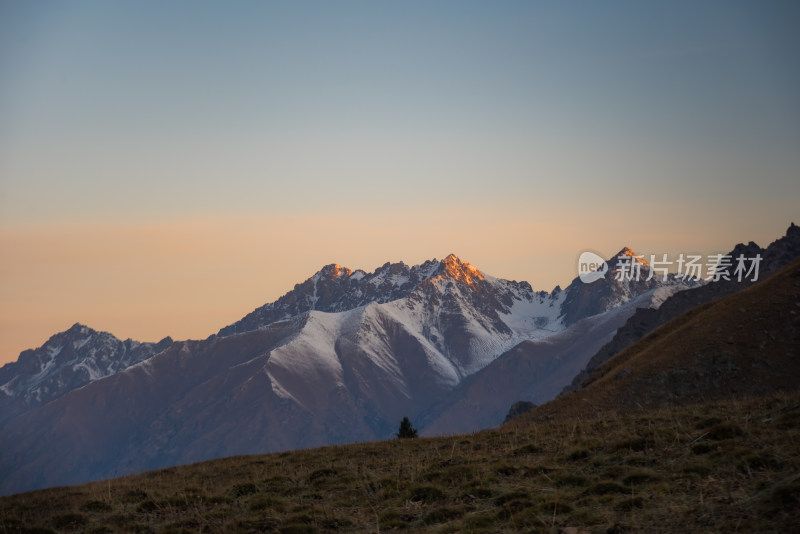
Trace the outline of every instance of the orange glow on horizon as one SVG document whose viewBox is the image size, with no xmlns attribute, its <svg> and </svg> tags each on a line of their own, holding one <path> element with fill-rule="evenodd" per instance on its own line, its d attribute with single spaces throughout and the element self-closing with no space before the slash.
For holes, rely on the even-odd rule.
<svg viewBox="0 0 800 534">
<path fill-rule="evenodd" d="M 566 286 L 577 273 L 576 262 L 579 253 L 588 247 L 613 253 L 623 241 L 637 246 L 646 240 L 625 226 L 597 228 L 589 214 L 566 224 L 556 216 L 521 214 L 478 208 L 408 212 L 353 214 L 316 214 L 237 216 L 139 224 L 103 224 L 77 223 L 0 228 L 0 364 L 15 360 L 22 349 L 39 347 L 52 335 L 78 322 L 120 337 L 153 342 L 169 335 L 175 339 L 202 339 L 264 304 L 275 300 L 334 260 L 340 273 L 359 269 L 369 272 L 388 261 L 417 264 L 453 251 L 495 277 L 529 282 L 535 290 L 551 290 L 556 285 Z M 672 252 L 680 243 L 680 228 L 666 240 L 655 242 L 639 253 Z M 684 243 L 683 251 L 729 249 L 733 242 L 720 234 L 719 244 L 713 249 L 698 239 Z M 482 271 L 463 261 L 470 277 L 483 277 Z M 780 234 L 776 232 L 761 244 L 766 245 Z"/>
</svg>

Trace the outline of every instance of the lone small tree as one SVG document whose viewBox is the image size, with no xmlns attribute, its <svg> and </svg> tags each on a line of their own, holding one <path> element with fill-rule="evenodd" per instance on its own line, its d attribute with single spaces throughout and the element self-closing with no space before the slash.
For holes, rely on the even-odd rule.
<svg viewBox="0 0 800 534">
<path fill-rule="evenodd" d="M 414 438 L 418 437 L 417 431 L 412 425 L 408 417 L 404 417 L 401 422 L 398 433 L 396 435 L 397 438 Z"/>
</svg>

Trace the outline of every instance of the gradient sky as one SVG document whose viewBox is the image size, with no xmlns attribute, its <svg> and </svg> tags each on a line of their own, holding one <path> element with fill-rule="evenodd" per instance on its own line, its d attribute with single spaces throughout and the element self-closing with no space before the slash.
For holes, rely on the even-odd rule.
<svg viewBox="0 0 800 534">
<path fill-rule="evenodd" d="M 414 264 L 453 252 L 488 273 L 549 290 L 574 278 L 579 253 L 589 248 L 610 256 L 626 245 L 642 253 L 725 253 L 737 242 L 753 240 L 763 246 L 782 235 L 791 221 L 800 222 L 800 4 L 796 2 L 388 2 L 18 1 L 0 1 L 0 364 L 76 322 L 138 340 L 203 338 L 284 293 L 329 262 L 370 271 L 389 260 Z"/>
</svg>

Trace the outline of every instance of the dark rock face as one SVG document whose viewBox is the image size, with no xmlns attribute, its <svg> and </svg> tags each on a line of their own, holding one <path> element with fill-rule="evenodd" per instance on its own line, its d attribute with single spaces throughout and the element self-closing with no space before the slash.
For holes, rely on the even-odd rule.
<svg viewBox="0 0 800 534">
<path fill-rule="evenodd" d="M 328 265 L 276 301 L 258 308 L 239 321 L 221 329 L 217 335 L 225 336 L 257 329 L 273 322 L 286 319 L 313 310 L 328 312 L 338 312 L 350 310 L 372 303 L 385 303 L 403 298 L 420 299 L 431 297 L 431 282 L 447 277 L 450 282 L 458 282 L 473 290 L 468 296 L 472 304 L 484 310 L 506 311 L 513 303 L 514 295 L 525 294 L 530 298 L 559 300 L 563 290 L 557 286 L 552 293 L 534 292 L 527 282 L 503 281 L 512 291 L 498 292 L 496 285 L 489 283 L 478 270 L 451 254 L 443 260 L 429 260 L 420 265 L 410 267 L 403 263 L 387 263 L 370 273 L 359 270 L 354 271 L 336 264 Z M 611 273 L 604 278 L 587 285 L 577 278 L 565 289 L 559 317 L 566 327 L 586 317 L 602 313 L 627 302 L 643 293 L 661 286 L 680 283 L 671 274 L 665 283 L 658 275 L 648 280 L 649 268 L 646 262 L 640 262 L 641 277 L 637 280 L 616 280 L 614 274 L 621 256 L 635 256 L 631 249 L 625 248 L 608 261 Z M 690 282 L 683 282 L 686 289 L 700 284 Z M 411 295 L 418 289 L 422 289 L 423 295 Z M 495 321 L 499 329 L 504 327 Z"/>
<path fill-rule="evenodd" d="M 562 315 L 565 326 L 569 326 L 584 318 L 604 312 L 617 307 L 648 291 L 661 287 L 674 285 L 680 283 L 684 284 L 684 289 L 700 286 L 702 283 L 690 280 L 680 281 L 670 273 L 665 281 L 660 273 L 652 273 L 649 264 L 644 260 L 638 258 L 632 250 L 626 247 L 607 261 L 609 270 L 605 277 L 588 284 L 577 278 L 565 289 L 566 297 L 562 306 Z M 621 268 L 621 258 L 626 258 L 633 266 L 638 275 L 626 280 L 619 272 Z"/>
<path fill-rule="evenodd" d="M 607 345 L 603 346 L 587 365 L 563 391 L 565 393 L 579 389 L 584 381 L 588 379 L 590 374 L 602 364 L 655 329 L 693 308 L 745 289 L 754 283 L 750 279 L 736 280 L 733 266 L 726 271 L 730 280 L 721 280 L 674 294 L 657 309 L 641 308 L 619 329 L 614 337 Z M 762 280 L 784 268 L 800 255 L 800 228 L 792 222 L 785 236 L 777 240 L 764 249 L 752 242 L 746 245 L 738 243 L 729 254 L 734 259 L 741 255 L 748 259 L 760 254 L 762 258 L 758 280 Z"/>
<path fill-rule="evenodd" d="M 274 302 L 258 308 L 239 321 L 221 329 L 217 335 L 225 336 L 248 331 L 313 310 L 328 312 L 338 312 L 353 309 L 373 302 L 383 303 L 405 297 L 423 281 L 437 273 L 441 266 L 439 261 L 431 260 L 417 266 L 410 267 L 403 263 L 386 263 L 374 272 L 368 274 L 360 270 L 352 271 L 336 264 L 331 264 L 324 267 L 317 273 Z"/>
</svg>

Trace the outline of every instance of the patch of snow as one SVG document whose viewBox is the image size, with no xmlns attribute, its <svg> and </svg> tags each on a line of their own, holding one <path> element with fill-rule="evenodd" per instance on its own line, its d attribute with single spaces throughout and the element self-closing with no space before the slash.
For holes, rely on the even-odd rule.
<svg viewBox="0 0 800 534">
<path fill-rule="evenodd" d="M 33 377 L 33 381 L 38 383 L 42 377 L 46 376 L 49 371 L 55 366 L 55 356 L 60 353 L 63 347 L 61 345 L 55 349 L 47 348 L 50 355 L 50 359 L 46 362 L 43 368 Z"/>
<path fill-rule="evenodd" d="M 290 400 L 302 406 L 302 403 L 297 399 L 289 392 L 284 388 L 281 385 L 266 369 L 264 371 L 270 381 L 271 386 L 276 395 L 280 397 L 285 399 Z"/>
<path fill-rule="evenodd" d="M 356 270 L 350 275 L 350 279 L 355 280 L 359 280 L 363 279 L 366 275 L 364 271 L 360 270 Z"/>
<path fill-rule="evenodd" d="M 531 299 L 523 298 L 515 299 L 508 313 L 500 314 L 500 319 L 514 332 L 515 337 L 527 339 L 537 339 L 544 338 L 564 330 L 563 321 L 559 319 L 562 304 L 566 296 L 564 291 L 554 298 L 533 295 Z"/>
<path fill-rule="evenodd" d="M 77 350 L 80 349 L 88 343 L 92 338 L 91 334 L 90 336 L 84 339 L 75 341 L 73 343 L 73 348 Z"/>
<path fill-rule="evenodd" d="M 679 292 L 688 289 L 692 287 L 681 281 L 673 285 L 656 288 L 652 293 L 649 306 L 650 308 L 657 309 L 669 298 Z"/>
<path fill-rule="evenodd" d="M 316 304 L 319 298 L 317 292 L 317 287 L 318 281 L 320 277 L 319 273 L 318 273 L 313 276 L 313 279 L 314 289 L 311 304 L 311 310 L 315 310 L 316 306 Z"/>
<path fill-rule="evenodd" d="M 248 366 L 252 364 L 258 360 L 269 359 L 269 351 L 258 355 L 250 359 L 232 366 L 231 369 Z"/>
<path fill-rule="evenodd" d="M 428 362 L 431 367 L 437 374 L 440 378 L 440 382 L 453 387 L 459 383 L 462 378 L 462 374 L 452 361 L 446 357 L 435 347 L 425 340 L 423 344 Z"/>
<path fill-rule="evenodd" d="M 394 275 L 389 279 L 393 287 L 400 287 L 409 281 L 409 277 L 408 274 L 397 274 L 399 275 Z"/>
<path fill-rule="evenodd" d="M 49 356 L 54 359 L 62 350 L 64 345 L 60 345 L 56 347 L 51 346 L 46 348 Z"/>
<path fill-rule="evenodd" d="M 663 302 L 667 298 L 679 290 L 673 286 L 662 287 L 651 289 L 631 299 L 606 313 L 612 312 L 616 309 L 643 308 L 650 308 L 657 309 Z"/>
</svg>

